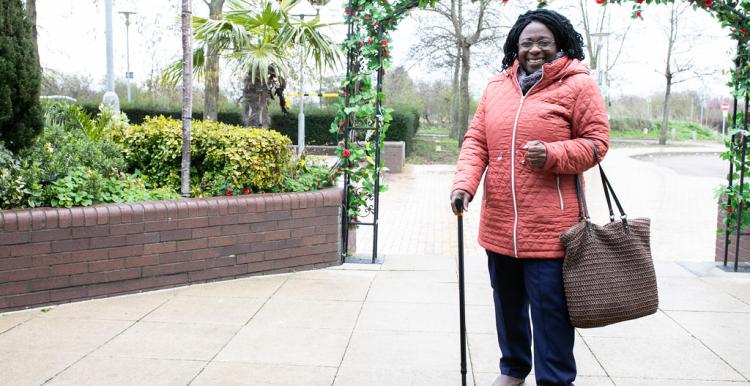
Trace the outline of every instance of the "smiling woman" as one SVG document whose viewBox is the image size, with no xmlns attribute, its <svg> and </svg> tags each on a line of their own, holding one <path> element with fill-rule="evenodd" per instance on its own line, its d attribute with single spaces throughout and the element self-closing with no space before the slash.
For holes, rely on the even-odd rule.
<svg viewBox="0 0 750 386">
<path fill-rule="evenodd" d="M 559 235 L 578 222 L 577 196 L 574 176 L 596 165 L 595 153 L 602 157 L 608 149 L 609 129 L 604 101 L 586 66 L 580 62 L 584 59 L 582 37 L 565 17 L 553 11 L 540 9 L 521 15 L 509 33 L 504 47 L 503 72 L 490 80 L 463 143 L 452 187 L 451 203 L 462 199 L 465 208 L 474 196 L 483 174 L 485 190 L 480 221 L 479 244 L 487 250 L 488 264 L 494 295 L 499 348 L 502 353 L 499 369 L 501 374 L 492 386 L 521 385 L 532 367 L 530 310 L 533 323 L 534 365 L 537 384 L 571 385 L 577 375 L 573 353 L 574 330 L 569 321 L 562 281 L 562 266 L 564 251 Z"/>
</svg>

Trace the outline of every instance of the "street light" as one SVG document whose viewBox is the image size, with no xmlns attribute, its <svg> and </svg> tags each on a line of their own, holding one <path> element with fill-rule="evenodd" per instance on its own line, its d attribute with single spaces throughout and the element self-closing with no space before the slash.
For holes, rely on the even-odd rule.
<svg viewBox="0 0 750 386">
<path fill-rule="evenodd" d="M 105 0 L 105 23 L 106 45 L 107 67 L 107 90 L 103 97 L 102 104 L 113 111 L 119 112 L 119 99 L 114 90 L 113 55 L 113 43 L 112 20 L 112 0 Z"/>
<path fill-rule="evenodd" d="M 138 14 L 137 12 L 131 11 L 120 11 L 119 13 L 125 15 L 126 37 L 126 57 L 127 67 L 126 71 L 127 91 L 127 99 L 128 103 L 131 103 L 131 79 L 133 79 L 133 74 L 130 70 L 129 51 L 129 27 L 130 23 L 129 19 L 130 15 Z"/>
<path fill-rule="evenodd" d="M 304 104 L 304 61 L 306 56 L 303 48 L 301 55 L 299 71 L 300 75 L 299 90 L 299 103 L 298 126 L 298 139 L 297 154 L 299 157 L 303 153 L 305 145 L 305 127 Z M 290 16 L 298 17 L 303 23 L 305 17 L 309 16 L 312 17 L 318 17 L 320 14 L 320 9 L 327 4 L 331 0 L 309 0 L 309 3 L 315 8 L 315 14 L 307 14 L 303 13 L 297 14 L 290 14 Z"/>
<path fill-rule="evenodd" d="M 609 32 L 596 32 L 589 35 L 594 39 L 594 43 L 596 48 L 596 69 L 595 67 L 597 84 L 599 85 L 601 93 L 606 96 L 607 94 L 606 86 L 604 84 L 604 71 L 601 70 L 600 67 L 601 58 L 599 54 L 607 38 L 610 34 Z M 606 65 L 605 68 L 606 71 Z"/>
</svg>

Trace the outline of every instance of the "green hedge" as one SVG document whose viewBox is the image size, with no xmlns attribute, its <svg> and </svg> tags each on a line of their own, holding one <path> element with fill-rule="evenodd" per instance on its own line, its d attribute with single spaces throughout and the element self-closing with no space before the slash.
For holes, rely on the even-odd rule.
<svg viewBox="0 0 750 386">
<path fill-rule="evenodd" d="M 228 189 L 260 191 L 278 190 L 283 185 L 291 159 L 290 140 L 276 131 L 251 128 L 245 128 L 216 122 L 194 121 L 191 133 L 191 187 L 194 196 L 216 195 L 229 193 Z M 116 142 L 120 143 L 130 168 L 142 172 L 154 185 L 178 190 L 180 185 L 182 130 L 180 120 L 160 116 L 149 118 L 140 125 L 132 125 L 113 136 Z"/>
<path fill-rule="evenodd" d="M 305 142 L 309 145 L 335 145 L 338 141 L 336 135 L 329 132 L 330 126 L 336 115 L 336 109 L 322 109 L 312 108 L 305 110 Z M 414 108 L 397 106 L 392 113 L 393 118 L 386 137 L 387 141 L 404 141 L 406 145 L 406 151 L 409 155 L 413 148 L 413 138 L 419 127 L 419 111 Z M 271 128 L 289 137 L 293 144 L 297 144 L 298 124 L 298 111 L 293 111 L 286 115 L 279 111 L 271 114 Z M 134 125 L 139 125 L 143 123 L 147 116 L 160 116 L 181 120 L 181 112 L 177 111 L 150 110 L 139 108 L 130 108 L 126 106 L 121 109 L 127 116 L 130 123 Z M 241 119 L 238 112 L 219 112 L 217 121 L 232 125 L 241 125 Z M 98 105 L 81 105 L 85 111 L 94 117 L 99 111 Z M 202 112 L 193 112 L 193 120 L 202 120 Z"/>
<path fill-rule="evenodd" d="M 336 115 L 336 110 L 312 109 L 305 112 L 305 143 L 309 145 L 336 145 L 339 140 L 334 133 L 329 132 L 331 125 Z M 404 141 L 406 145 L 406 151 L 409 155 L 413 148 L 413 139 L 419 127 L 419 111 L 413 108 L 397 107 L 391 114 L 393 118 L 386 135 L 386 141 Z M 271 114 L 272 128 L 290 137 L 293 143 L 297 143 L 298 125 L 298 113 L 294 111 L 286 115 L 280 112 Z"/>
<path fill-rule="evenodd" d="M 129 123 L 135 125 L 140 125 L 149 117 L 163 116 L 169 118 L 180 120 L 182 116 L 181 111 L 154 109 L 146 109 L 146 108 L 122 106 L 120 110 L 127 115 Z M 242 121 L 239 112 L 219 112 L 216 119 L 220 122 L 232 125 L 242 125 Z M 96 116 L 99 112 L 99 105 L 93 104 L 80 104 L 82 109 L 91 116 Z M 199 111 L 193 111 L 192 116 L 193 120 L 202 120 L 204 114 Z"/>
</svg>

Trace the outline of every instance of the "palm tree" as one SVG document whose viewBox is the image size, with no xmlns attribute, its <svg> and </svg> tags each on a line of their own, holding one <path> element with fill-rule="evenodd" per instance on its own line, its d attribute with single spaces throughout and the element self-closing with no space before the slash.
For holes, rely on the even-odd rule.
<svg viewBox="0 0 750 386">
<path fill-rule="evenodd" d="M 182 68 L 182 72 L 188 75 L 183 79 L 182 102 L 182 126 L 183 134 L 181 172 L 181 194 L 185 197 L 189 197 L 190 191 L 190 153 L 191 131 L 192 103 L 192 62 L 190 61 L 191 47 L 191 0 L 182 0 L 182 14 L 181 21 L 182 43 L 183 55 Z"/>
<path fill-rule="evenodd" d="M 203 77 L 205 66 L 204 47 L 209 44 L 213 45 L 221 55 L 243 78 L 243 86 L 241 102 L 243 125 L 248 126 L 269 128 L 270 116 L 268 109 L 271 100 L 278 95 L 281 106 L 285 110 L 283 94 L 293 49 L 301 49 L 305 60 L 313 58 L 318 72 L 324 67 L 333 69 L 339 62 L 339 51 L 331 38 L 320 31 L 331 24 L 321 23 L 318 17 L 305 21 L 290 15 L 290 10 L 301 0 L 282 0 L 279 4 L 266 0 L 260 0 L 259 5 L 246 0 L 229 0 L 227 12 L 218 20 L 194 17 L 193 34 L 197 44 L 193 52 L 194 76 Z M 178 84 L 182 77 L 181 60 L 167 68 L 163 75 L 164 82 L 173 85 Z"/>
</svg>

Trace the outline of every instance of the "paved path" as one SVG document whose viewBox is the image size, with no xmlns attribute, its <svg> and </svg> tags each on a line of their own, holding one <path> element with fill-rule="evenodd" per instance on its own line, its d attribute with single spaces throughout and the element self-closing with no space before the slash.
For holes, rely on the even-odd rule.
<svg viewBox="0 0 750 386">
<path fill-rule="evenodd" d="M 49 309 L 0 314 L 0 385 L 345 385 L 458 385 L 459 381 L 455 219 L 448 210 L 448 189 L 452 172 L 451 166 L 409 166 L 404 173 L 388 177 L 391 190 L 382 196 L 380 247 L 385 262 L 381 265 L 349 264 L 324 270 L 257 277 L 64 305 Z M 750 365 L 750 274 L 725 273 L 713 267 L 713 256 L 716 210 L 711 193 L 721 179 L 679 175 L 674 170 L 631 158 L 639 149 L 612 150 L 604 165 L 631 216 L 648 215 L 653 219 L 653 242 L 661 299 L 657 315 L 605 328 L 577 331 L 576 352 L 580 376 L 576 385 L 749 385 Z M 484 253 L 475 243 L 478 208 L 472 206 L 466 218 L 468 327 L 470 354 L 470 384 L 489 386 L 497 373 L 498 355 Z M 368 234 L 363 227 L 359 233 L 360 251 L 367 253 Z M 588 196 L 592 207 L 604 206 L 597 189 Z M 595 176 L 589 176 L 589 188 L 598 186 Z M 605 219 L 604 210 L 599 210 L 595 218 Z"/>
</svg>

